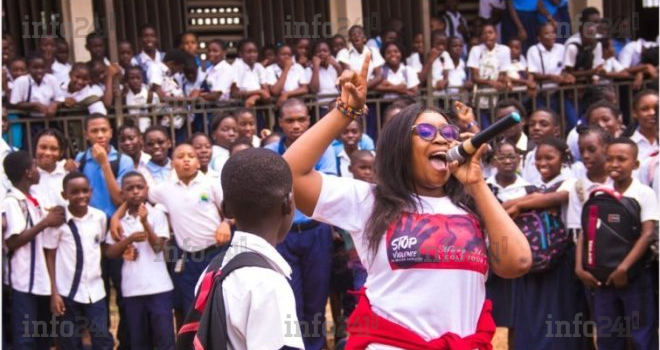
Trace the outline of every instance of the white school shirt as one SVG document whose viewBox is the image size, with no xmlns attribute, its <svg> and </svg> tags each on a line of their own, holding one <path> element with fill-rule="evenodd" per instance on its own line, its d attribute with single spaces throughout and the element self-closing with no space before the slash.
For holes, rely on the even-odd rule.
<svg viewBox="0 0 660 350">
<path fill-rule="evenodd" d="M 629 68 L 637 66 L 641 63 L 641 57 L 643 49 L 651 48 L 651 47 L 659 45 L 655 42 L 649 42 L 641 38 L 637 40 L 630 42 L 624 46 L 618 56 L 618 59 L 622 66 Z"/>
<path fill-rule="evenodd" d="M 66 98 L 73 98 L 76 102 L 80 102 L 91 96 L 96 96 L 101 99 L 104 97 L 102 92 L 99 96 L 98 90 L 94 91 L 88 84 L 80 90 L 73 92 L 69 92 L 68 88 L 69 84 L 68 82 L 60 86 L 60 92 L 56 100 L 63 103 Z M 102 100 L 100 100 L 87 106 L 88 112 L 91 114 L 98 113 L 103 115 L 107 115 L 107 111 L 104 104 L 103 104 Z"/>
<path fill-rule="evenodd" d="M 218 91 L 222 92 L 221 97 L 222 100 L 228 100 L 230 94 L 231 86 L 235 79 L 234 70 L 230 64 L 226 60 L 222 60 L 221 62 L 207 69 L 205 79 L 210 90 L 210 91 L 214 92 Z"/>
<path fill-rule="evenodd" d="M 417 52 L 413 52 L 406 60 L 406 66 L 410 67 L 416 71 L 418 73 L 422 71 L 423 67 L 423 65 L 420 58 L 420 54 Z"/>
<path fill-rule="evenodd" d="M 28 102 L 39 103 L 47 105 L 57 100 L 61 90 L 56 78 L 51 74 L 44 74 L 40 85 L 38 85 L 31 76 L 29 74 L 16 78 L 13 83 L 13 87 L 11 91 L 10 104 L 15 105 L 22 102 Z M 30 115 L 36 117 L 43 117 L 44 115 L 40 113 L 31 112 Z"/>
<path fill-rule="evenodd" d="M 55 77 L 57 81 L 61 84 L 68 81 L 70 77 L 69 76 L 72 66 L 71 64 L 67 62 L 64 64 L 60 63 L 59 61 L 55 60 L 51 66 L 52 73 Z"/>
<path fill-rule="evenodd" d="M 578 53 L 577 45 L 571 45 L 571 43 L 577 43 L 578 45 L 582 45 L 582 40 L 579 33 L 577 33 L 569 38 L 564 44 L 565 47 L 564 64 L 565 67 L 573 67 L 575 66 Z M 602 45 L 598 41 L 593 51 L 592 69 L 594 69 L 598 66 L 603 64 L 604 62 L 602 54 Z"/>
<path fill-rule="evenodd" d="M 450 93 L 457 93 L 461 90 L 457 87 L 463 87 L 467 78 L 467 71 L 465 61 L 461 58 L 459 58 L 458 65 L 455 65 L 452 58 L 449 56 L 444 62 L 444 70 L 448 72 L 448 87 L 447 91 Z"/>
<path fill-rule="evenodd" d="M 537 148 L 536 146 L 535 148 L 526 153 L 524 159 L 523 163 L 521 167 L 521 176 L 528 182 L 536 186 L 540 186 L 542 183 L 542 179 L 541 175 L 536 166 L 536 161 L 535 159 Z M 572 178 L 573 174 L 570 167 L 563 165 L 562 167 L 561 174 L 566 178 Z"/>
<path fill-rule="evenodd" d="M 420 211 L 414 214 L 406 213 L 390 225 L 380 242 L 375 256 L 368 248 L 365 226 L 374 208 L 374 185 L 358 180 L 321 174 L 322 187 L 312 218 L 319 221 L 342 228 L 350 233 L 363 266 L 367 268 L 366 292 L 375 313 L 414 332 L 426 340 L 438 338 L 449 331 L 463 337 L 474 334 L 485 298 L 485 284 L 488 267 L 485 237 L 474 217 L 452 203 L 447 196 L 436 198 L 420 196 Z M 394 349 L 373 343 L 367 349 Z M 411 291 L 414 291 L 415 297 L 411 298 Z"/>
<path fill-rule="evenodd" d="M 318 74 L 319 74 L 319 91 L 316 96 L 327 95 L 338 95 L 339 92 L 336 86 L 336 83 L 338 76 L 336 69 L 331 65 L 329 63 L 327 67 L 320 66 Z M 326 97 L 317 99 L 320 104 L 324 104 L 334 100 L 336 98 L 330 97 Z"/>
<path fill-rule="evenodd" d="M 149 95 L 149 89 L 144 83 L 141 89 L 138 93 L 134 93 L 131 89 L 128 89 L 128 93 L 126 95 L 126 106 L 144 106 L 148 105 Z M 132 108 L 128 108 L 128 115 L 143 115 L 139 117 L 138 124 L 139 129 L 143 133 L 151 124 L 151 118 L 145 114 L 149 114 L 149 108 L 143 107 L 141 108 L 136 107 Z M 156 105 L 160 103 L 158 95 L 154 92 L 152 92 L 152 99 L 151 104 Z"/>
<path fill-rule="evenodd" d="M 198 67 L 198 71 L 196 77 L 196 81 L 192 82 L 188 80 L 185 74 L 175 74 L 175 78 L 178 84 L 181 88 L 185 96 L 189 96 L 194 90 L 200 90 L 206 76 L 201 67 Z"/>
<path fill-rule="evenodd" d="M 294 90 L 305 84 L 305 85 L 309 83 L 306 77 L 305 69 L 298 63 L 293 63 L 292 67 L 288 71 L 285 83 L 282 91 L 286 92 Z M 277 83 L 283 72 L 282 68 L 280 68 L 278 64 L 274 63 L 266 68 L 266 83 L 271 86 Z"/>
<path fill-rule="evenodd" d="M 369 47 L 371 47 L 375 49 L 380 50 L 380 49 L 382 45 L 382 40 L 380 36 L 375 37 L 377 38 L 370 38 L 365 45 Z"/>
<path fill-rule="evenodd" d="M 640 182 L 638 178 L 633 177 L 632 182 L 627 189 L 623 192 L 623 196 L 626 197 L 635 199 L 640 205 L 640 218 L 642 223 L 646 221 L 660 221 L 660 214 L 657 194 L 648 186 Z M 613 184 L 611 186 L 613 189 Z"/>
<path fill-rule="evenodd" d="M 162 59 L 164 58 L 164 53 L 157 50 L 156 49 L 155 58 L 156 59 L 152 59 L 149 55 L 142 51 L 137 55 L 132 58 L 131 63 L 133 65 L 138 66 L 142 69 L 145 74 L 149 72 L 149 66 L 153 63 L 162 63 Z"/>
<path fill-rule="evenodd" d="M 496 179 L 496 175 L 492 175 L 486 179 L 486 182 L 492 190 L 494 190 L 495 195 L 501 202 L 505 202 L 511 200 L 517 199 L 525 196 L 530 193 L 528 193 L 527 188 L 532 185 L 517 174 L 516 176 L 516 180 L 510 185 L 503 187 L 499 184 Z"/>
<path fill-rule="evenodd" d="M 360 72 L 367 49 L 371 51 L 371 62 L 368 71 L 368 79 L 373 79 L 373 70 L 384 65 L 385 61 L 378 49 L 366 46 L 363 48 L 362 53 L 358 53 L 356 49 L 351 45 L 350 48 L 345 48 L 339 51 L 337 54 L 336 60 L 341 63 L 347 64 L 350 68 L 352 70 L 356 72 Z"/>
<path fill-rule="evenodd" d="M 614 56 L 605 60 L 603 68 L 608 73 L 618 73 L 623 71 L 626 69 Z"/>
<path fill-rule="evenodd" d="M 539 43 L 530 47 L 527 52 L 527 65 L 529 73 L 547 74 L 554 75 L 561 75 L 564 68 L 564 62 L 565 46 L 561 44 L 555 43 L 549 51 L 543 44 Z M 542 88 L 556 88 L 558 85 L 552 82 L 542 82 Z"/>
<path fill-rule="evenodd" d="M 254 252 L 265 258 L 273 270 L 256 267 L 247 267 L 235 270 L 225 280 L 222 285 L 226 317 L 227 333 L 229 342 L 228 348 L 234 350 L 261 349 L 278 349 L 285 346 L 297 349 L 304 349 L 300 328 L 296 313 L 295 298 L 288 281 L 292 272 L 291 268 L 275 248 L 259 236 L 236 230 L 222 264 L 223 268 L 235 255 L 245 252 Z M 198 282 L 196 290 L 200 287 Z"/>
<path fill-rule="evenodd" d="M 29 284 L 31 268 L 32 244 L 29 242 L 15 250 L 10 262 L 11 266 L 11 285 L 13 289 L 23 293 L 30 293 L 36 295 L 51 296 L 50 279 L 46 265 L 45 255 L 43 251 L 45 244 L 44 230 L 36 235 L 33 241 L 34 245 L 35 253 L 34 276 L 32 290 L 29 290 Z M 21 233 L 29 227 L 32 227 L 42 221 L 44 217 L 41 206 L 37 207 L 18 189 L 12 186 L 9 192 L 3 202 L 3 208 L 7 223 L 7 229 L 4 233 L 4 240 Z M 31 225 L 28 219 L 28 213 L 31 220 Z M 26 209 L 25 213 L 22 208 Z"/>
<path fill-rule="evenodd" d="M 147 238 L 145 241 L 132 243 L 139 255 L 135 261 L 123 261 L 122 266 L 121 290 L 124 297 L 146 296 L 165 292 L 173 290 L 173 285 L 165 263 L 163 251 L 155 253 Z M 144 203 L 148 213 L 147 219 L 155 234 L 161 238 L 169 238 L 169 228 L 166 217 L 164 213 L 156 209 L 148 203 Z M 120 221 L 126 237 L 130 236 L 132 233 L 145 230 L 138 216 L 133 216 L 127 213 Z M 110 245 L 114 245 L 116 242 L 109 233 L 104 241 Z"/>
<path fill-rule="evenodd" d="M 448 52 L 444 51 L 441 55 L 434 60 L 432 64 L 432 83 L 435 88 L 437 82 L 444 79 L 445 64 L 452 59 L 451 58 Z"/>
<path fill-rule="evenodd" d="M 402 63 L 400 63 L 397 71 L 396 72 L 386 65 L 382 67 L 383 71 L 387 70 L 385 77 L 384 75 L 385 80 L 389 82 L 393 85 L 405 84 L 407 89 L 411 89 L 417 87 L 419 84 L 419 80 L 417 74 L 414 69 L 411 68 Z M 396 93 L 389 93 L 382 96 L 386 99 L 395 99 L 401 96 L 400 94 Z"/>
<path fill-rule="evenodd" d="M 511 65 L 510 65 L 508 70 L 507 71 L 507 75 L 509 78 L 516 79 L 520 79 L 522 78 L 520 74 L 521 70 L 523 72 L 527 71 L 527 61 L 524 55 L 520 55 L 519 60 L 511 60 Z"/>
<path fill-rule="evenodd" d="M 593 182 L 586 176 L 580 178 L 567 180 L 560 187 L 558 191 L 569 191 L 569 198 L 565 225 L 567 229 L 582 229 L 581 219 L 582 211 L 584 204 L 593 190 L 599 187 L 610 185 L 612 184 L 612 180 L 608 177 L 605 183 L 599 183 Z"/>
<path fill-rule="evenodd" d="M 81 242 L 83 259 L 80 283 L 73 300 L 79 303 L 88 304 L 94 303 L 102 299 L 106 296 L 101 270 L 101 259 L 102 255 L 101 246 L 105 239 L 107 224 L 107 218 L 105 213 L 93 207 L 88 207 L 88 212 L 81 218 L 75 217 L 66 209 L 66 223 L 56 228 L 47 229 L 44 238 L 44 248 L 49 249 L 56 249 L 56 283 L 57 291 L 61 296 L 68 297 L 71 290 L 76 269 L 76 256 L 77 250 L 75 240 L 68 223 L 72 219 L 79 232 Z"/>
<path fill-rule="evenodd" d="M 222 169 L 229 158 L 230 154 L 229 150 L 217 145 L 212 145 L 212 152 L 211 160 L 209 168 L 214 170 L 218 172 L 222 172 Z"/>
<path fill-rule="evenodd" d="M 179 85 L 175 76 L 164 63 L 160 62 L 153 63 L 155 64 L 150 64 L 149 69 L 147 75 L 150 86 L 159 85 L 163 89 L 164 93 L 171 97 L 180 97 L 184 96 L 183 91 L 180 85 Z"/>
<path fill-rule="evenodd" d="M 232 67 L 234 71 L 234 82 L 240 91 L 249 91 L 260 90 L 262 85 L 267 84 L 267 75 L 266 70 L 261 63 L 255 62 L 252 68 L 242 60 L 236 59 L 233 64 Z"/>
<path fill-rule="evenodd" d="M 467 65 L 468 68 L 474 68 L 478 69 L 481 77 L 487 77 L 491 80 L 496 80 L 499 74 L 499 73 L 507 71 L 511 63 L 510 49 L 504 45 L 496 44 L 489 52 L 485 44 L 480 44 L 472 48 L 468 56 Z M 484 66 L 480 63 L 485 56 L 491 56 L 496 64 L 495 66 Z"/>
<path fill-rule="evenodd" d="M 638 173 L 638 178 L 643 184 L 653 188 L 656 194 L 660 195 L 660 193 L 657 188 L 660 181 L 658 181 L 660 176 L 659 172 L 660 168 L 660 155 L 656 154 L 641 161 L 640 167 Z"/>
<path fill-rule="evenodd" d="M 221 219 L 219 212 L 223 196 L 221 185 L 216 181 L 211 181 L 203 173 L 198 172 L 195 178 L 187 185 L 179 180 L 162 182 L 149 190 L 149 202 L 162 204 L 170 214 L 170 221 L 177 244 L 183 251 L 192 252 L 204 250 L 215 243 L 215 231 L 220 225 Z"/>
<path fill-rule="evenodd" d="M 639 152 L 638 153 L 638 159 L 640 162 L 649 157 L 650 157 L 652 153 L 659 150 L 658 140 L 653 144 L 644 136 L 639 132 L 638 128 L 629 138 L 636 143 L 638 147 Z"/>
<path fill-rule="evenodd" d="M 63 188 L 63 179 L 69 173 L 64 169 L 65 159 L 57 162 L 54 170 L 50 173 L 38 167 L 37 168 L 40 175 L 40 179 L 38 184 L 31 186 L 30 193 L 39 200 L 42 208 L 47 209 L 56 206 L 66 206 L 67 202 L 61 195 Z"/>
</svg>

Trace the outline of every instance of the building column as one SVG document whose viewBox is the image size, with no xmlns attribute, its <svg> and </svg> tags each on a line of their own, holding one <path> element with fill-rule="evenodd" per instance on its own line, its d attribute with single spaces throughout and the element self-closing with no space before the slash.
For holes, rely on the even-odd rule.
<svg viewBox="0 0 660 350">
<path fill-rule="evenodd" d="M 85 48 L 85 43 L 86 35 L 94 30 L 94 20 L 92 0 L 62 0 L 62 22 L 60 26 L 62 36 L 66 39 L 69 44 L 70 50 L 70 55 L 73 59 L 72 62 L 85 62 L 90 60 L 90 54 Z"/>
<path fill-rule="evenodd" d="M 353 25 L 364 25 L 362 9 L 362 0 L 332 0 L 330 3 L 330 19 L 334 29 L 333 34 L 339 34 L 345 37 L 348 37 L 348 29 Z"/>
</svg>

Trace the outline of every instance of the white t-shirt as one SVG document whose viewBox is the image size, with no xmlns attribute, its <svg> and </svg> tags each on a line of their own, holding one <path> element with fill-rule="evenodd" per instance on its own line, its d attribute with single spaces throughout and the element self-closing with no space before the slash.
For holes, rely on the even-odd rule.
<svg viewBox="0 0 660 350">
<path fill-rule="evenodd" d="M 218 208 L 220 208 L 223 196 L 222 189 L 219 182 L 211 181 L 202 173 L 198 172 L 197 176 L 187 185 L 179 180 L 173 181 L 164 181 L 149 190 L 149 202 L 162 204 L 170 215 L 170 220 L 177 244 L 184 252 L 197 252 L 215 244 L 215 231 L 220 226 L 221 220 Z"/>
<path fill-rule="evenodd" d="M 148 81 L 150 86 L 157 85 L 161 87 L 164 93 L 171 97 L 181 97 L 184 95 L 182 89 L 179 85 L 175 76 L 171 73 L 169 69 L 164 63 L 160 62 L 156 62 L 149 65 L 149 69 L 147 73 Z"/>
<path fill-rule="evenodd" d="M 66 208 L 66 222 L 73 220 L 80 236 L 83 262 L 80 283 L 74 296 L 73 300 L 79 303 L 88 304 L 97 302 L 106 296 L 101 270 L 101 260 L 102 254 L 101 245 L 105 240 L 107 225 L 107 218 L 105 213 L 93 207 L 88 207 L 88 212 L 80 218 L 74 216 Z M 77 248 L 76 241 L 69 225 L 65 223 L 59 227 L 46 229 L 44 237 L 44 247 L 48 249 L 56 249 L 56 280 L 57 292 L 63 296 L 68 296 L 72 289 L 77 262 Z"/>
<path fill-rule="evenodd" d="M 413 52 L 406 60 L 406 66 L 410 67 L 416 71 L 418 73 L 422 71 L 423 67 L 423 65 L 420 58 L 420 54 L 417 52 Z"/>
<path fill-rule="evenodd" d="M 163 251 L 156 253 L 148 240 L 132 243 L 138 253 L 138 258 L 134 261 L 123 261 L 121 287 L 123 296 L 128 297 L 152 295 L 173 290 L 173 285 L 166 266 Z M 144 203 L 148 213 L 147 219 L 156 236 L 163 238 L 169 238 L 169 226 L 164 213 L 156 209 L 148 203 Z M 146 231 L 139 218 L 127 213 L 120 221 L 126 237 L 138 231 Z M 117 243 L 109 233 L 106 237 L 105 242 L 111 245 Z"/>
<path fill-rule="evenodd" d="M 404 213 L 400 221 L 391 224 L 378 245 L 377 253 L 373 257 L 368 248 L 365 227 L 374 206 L 374 185 L 358 180 L 322 174 L 322 189 L 312 218 L 342 228 L 351 234 L 362 263 L 367 269 L 366 292 L 375 313 L 409 329 L 427 340 L 438 338 L 447 332 L 452 332 L 461 337 L 474 334 L 485 298 L 485 284 L 488 268 L 487 249 L 483 234 L 476 219 L 455 205 L 446 197 L 437 198 L 421 197 L 421 209 L 416 213 Z M 373 343 L 368 349 L 387 349 Z"/>
<path fill-rule="evenodd" d="M 448 52 L 444 51 L 441 55 L 432 62 L 432 83 L 434 87 L 438 81 L 444 80 L 444 70 L 447 69 L 445 65 L 452 60 Z"/>
<path fill-rule="evenodd" d="M 640 214 L 641 222 L 653 220 L 654 221 L 660 221 L 660 214 L 657 196 L 655 192 L 648 186 L 641 183 L 638 179 L 633 177 L 632 183 L 624 192 L 622 196 L 635 199 L 639 203 L 641 211 Z"/>
<path fill-rule="evenodd" d="M 287 74 L 286 80 L 282 92 L 288 92 L 297 89 L 302 85 L 308 84 L 307 76 L 304 69 L 299 63 L 294 63 L 290 69 Z M 279 79 L 282 75 L 283 71 L 277 63 L 274 63 L 266 68 L 266 83 L 269 85 L 275 85 Z"/>
<path fill-rule="evenodd" d="M 417 87 L 419 84 L 419 80 L 416 72 L 411 68 L 406 66 L 401 62 L 398 69 L 396 72 L 391 69 L 386 65 L 382 67 L 385 80 L 396 86 L 396 85 L 405 84 L 407 89 L 411 89 Z M 400 94 L 394 93 L 389 93 L 384 95 L 384 99 L 395 99 L 401 96 Z"/>
<path fill-rule="evenodd" d="M 536 166 L 536 159 L 535 161 L 537 147 L 526 153 L 522 166 L 521 176 L 528 182 L 536 186 L 540 186 L 543 184 L 541 175 Z M 569 166 L 562 166 L 561 173 L 565 179 L 572 178 L 573 174 Z"/>
<path fill-rule="evenodd" d="M 543 44 L 539 43 L 527 49 L 527 65 L 529 73 L 536 73 L 546 75 L 561 75 L 564 68 L 564 62 L 565 46 L 561 44 L 555 43 L 549 51 L 546 48 Z M 543 82 L 542 87 L 545 88 L 556 88 L 558 84 L 550 82 Z"/>
<path fill-rule="evenodd" d="M 570 37 L 565 43 L 565 48 L 564 63 L 565 67 L 573 67 L 575 66 L 578 53 L 578 49 L 576 45 L 572 45 L 571 43 L 577 43 L 578 45 L 582 45 L 582 41 L 579 33 Z M 600 42 L 598 42 L 595 47 L 593 51 L 593 58 L 592 69 L 593 69 L 600 65 L 604 64 L 602 52 L 602 46 Z"/>
<path fill-rule="evenodd" d="M 457 93 L 461 90 L 457 87 L 463 87 L 467 78 L 467 74 L 465 61 L 460 57 L 457 65 L 456 66 L 450 56 L 444 60 L 444 70 L 448 72 L 448 93 Z"/>
<path fill-rule="evenodd" d="M 148 105 L 149 97 L 149 88 L 143 84 L 142 88 L 139 93 L 134 93 L 132 90 L 128 89 L 128 93 L 126 95 L 126 106 L 144 106 Z M 143 132 L 151 125 L 151 118 L 147 115 L 149 112 L 149 108 L 143 107 L 145 108 L 128 108 L 128 114 L 135 115 L 142 114 L 138 122 L 140 131 Z M 160 103 L 158 95 L 154 92 L 152 92 L 151 104 L 156 105 Z"/>
<path fill-rule="evenodd" d="M 360 71 L 366 54 L 366 49 L 370 50 L 371 54 L 371 61 L 368 72 L 368 79 L 373 79 L 373 70 L 378 67 L 380 67 L 386 63 L 379 50 L 372 47 L 365 46 L 360 54 L 353 46 L 349 48 L 344 48 L 338 52 L 336 60 L 341 63 L 347 64 L 351 70 L 358 72 Z"/>
<path fill-rule="evenodd" d="M 214 145 L 212 147 L 212 155 L 210 163 L 209 168 L 221 173 L 225 163 L 226 163 L 230 156 L 230 151 L 220 146 Z"/>
<path fill-rule="evenodd" d="M 240 91 L 249 91 L 260 90 L 262 85 L 267 84 L 267 76 L 266 69 L 258 62 L 254 64 L 252 68 L 242 60 L 237 59 L 232 66 L 234 70 L 234 82 Z"/>
<path fill-rule="evenodd" d="M 496 44 L 489 52 L 485 44 L 481 44 L 472 48 L 468 56 L 467 67 L 479 69 L 479 75 L 483 78 L 487 78 L 491 80 L 496 80 L 499 74 L 499 73 L 507 71 L 511 63 L 510 49 L 504 45 Z"/>
</svg>

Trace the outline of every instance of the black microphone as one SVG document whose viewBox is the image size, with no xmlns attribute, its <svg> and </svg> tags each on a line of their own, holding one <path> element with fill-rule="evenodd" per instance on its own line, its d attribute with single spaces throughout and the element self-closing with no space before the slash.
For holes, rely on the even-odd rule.
<svg viewBox="0 0 660 350">
<path fill-rule="evenodd" d="M 475 135 L 471 138 L 452 148 L 447 153 L 447 162 L 457 161 L 460 163 L 464 163 L 466 159 L 477 151 L 481 145 L 485 144 L 505 130 L 517 124 L 521 121 L 521 116 L 516 112 L 514 112 L 499 120 Z"/>
</svg>

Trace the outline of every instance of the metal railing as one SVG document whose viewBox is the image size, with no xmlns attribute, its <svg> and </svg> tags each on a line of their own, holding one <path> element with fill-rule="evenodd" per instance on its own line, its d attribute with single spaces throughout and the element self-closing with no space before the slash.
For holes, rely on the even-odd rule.
<svg viewBox="0 0 660 350">
<path fill-rule="evenodd" d="M 509 98 L 516 99 L 532 110 L 536 110 L 539 103 L 545 101 L 546 107 L 555 104 L 555 110 L 561 117 L 562 131 L 566 131 L 566 104 L 569 100 L 576 111 L 584 110 L 583 102 L 580 97 L 591 84 L 580 84 L 540 90 L 535 97 L 530 96 L 525 88 L 516 88 L 500 92 L 474 89 L 470 91 L 460 88 L 448 87 L 455 92 L 436 91 L 430 96 L 422 89 L 418 95 L 408 98 L 420 102 L 425 102 L 444 110 L 451 108 L 450 102 L 459 100 L 473 107 L 477 121 L 481 122 L 479 116 L 483 112 L 492 123 L 497 102 Z M 180 130 L 174 127 L 174 123 L 170 122 L 168 128 L 173 141 L 183 132 L 185 140 L 195 132 L 202 132 L 209 134 L 210 122 L 215 115 L 221 113 L 232 113 L 244 108 L 244 100 L 231 100 L 216 102 L 200 102 L 200 100 L 189 100 L 153 105 L 144 105 L 122 106 L 123 118 L 149 118 L 152 125 L 178 116 L 184 118 L 185 122 Z M 33 149 L 34 126 L 59 128 L 70 143 L 65 155 L 72 156 L 78 152 L 86 149 L 83 132 L 84 120 L 89 114 L 85 107 L 75 109 L 59 109 L 56 117 L 50 119 L 31 117 L 27 112 L 9 109 L 9 144 L 13 145 L 11 128 L 21 125 L 23 135 L 23 148 L 32 153 Z M 607 84 L 615 95 L 622 111 L 632 112 L 633 91 L 631 81 L 615 81 Z M 278 109 L 274 103 L 269 103 L 255 106 L 251 108 L 266 127 L 272 130 L 275 125 Z M 375 109 L 375 120 L 379 131 L 382 127 L 384 107 L 397 99 L 384 99 L 381 94 L 369 93 L 367 100 L 368 107 Z M 301 97 L 309 108 L 313 123 L 322 117 L 321 113 L 328 103 L 317 102 L 324 97 L 337 97 L 330 95 L 306 95 Z M 108 116 L 116 127 L 119 121 L 114 109 L 109 107 Z M 656 85 L 658 81 L 646 80 L 644 86 Z M 201 118 L 201 122 L 195 123 L 192 117 Z M 362 122 L 365 129 L 367 121 L 363 118 Z"/>
</svg>

